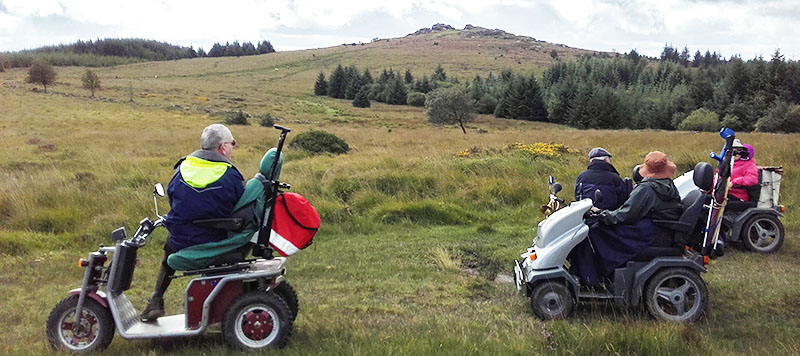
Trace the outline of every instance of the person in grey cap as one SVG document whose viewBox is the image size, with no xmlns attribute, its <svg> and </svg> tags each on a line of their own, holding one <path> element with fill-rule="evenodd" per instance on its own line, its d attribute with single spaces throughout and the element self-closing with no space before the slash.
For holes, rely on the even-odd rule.
<svg viewBox="0 0 800 356">
<path fill-rule="evenodd" d="M 632 187 L 621 178 L 618 172 L 611 164 L 612 155 L 605 149 L 601 147 L 595 147 L 588 153 L 589 161 L 587 169 L 579 174 L 576 180 L 575 187 L 575 199 L 594 198 L 594 192 L 599 189 L 602 193 L 602 202 L 595 202 L 595 206 L 600 209 L 613 210 L 619 207 L 622 203 L 626 201 L 630 193 Z"/>
</svg>

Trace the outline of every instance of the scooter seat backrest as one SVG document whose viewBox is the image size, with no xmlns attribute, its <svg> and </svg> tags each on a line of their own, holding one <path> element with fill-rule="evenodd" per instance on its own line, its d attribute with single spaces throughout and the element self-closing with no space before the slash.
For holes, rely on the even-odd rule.
<svg viewBox="0 0 800 356">
<path fill-rule="evenodd" d="M 686 195 L 682 200 L 682 205 L 684 206 L 684 210 L 679 220 L 679 221 L 688 225 L 689 229 L 685 232 L 676 232 L 674 238 L 674 244 L 679 247 L 685 246 L 695 231 L 697 224 L 701 217 L 705 201 L 707 196 L 702 192 L 698 190 L 693 190 Z"/>
<path fill-rule="evenodd" d="M 709 163 L 705 162 L 699 162 L 695 167 L 693 175 L 693 181 L 696 186 L 701 189 L 705 191 L 711 191 L 713 185 L 714 175 L 714 169 Z"/>
</svg>

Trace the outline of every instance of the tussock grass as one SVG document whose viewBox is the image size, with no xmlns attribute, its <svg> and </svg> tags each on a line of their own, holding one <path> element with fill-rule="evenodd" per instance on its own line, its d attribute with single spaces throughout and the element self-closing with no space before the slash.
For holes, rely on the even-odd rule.
<svg viewBox="0 0 800 356">
<path fill-rule="evenodd" d="M 434 249 L 432 258 L 435 265 L 439 268 L 444 271 L 455 272 L 459 271 L 461 267 L 461 258 L 456 254 L 451 254 L 446 248 L 439 247 Z"/>
</svg>

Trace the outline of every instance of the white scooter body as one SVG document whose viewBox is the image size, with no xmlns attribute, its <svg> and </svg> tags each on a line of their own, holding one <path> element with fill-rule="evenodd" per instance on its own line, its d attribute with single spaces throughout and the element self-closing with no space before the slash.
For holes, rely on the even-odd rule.
<svg viewBox="0 0 800 356">
<path fill-rule="evenodd" d="M 529 253 L 523 255 L 523 265 L 532 271 L 541 270 L 547 270 L 561 267 L 572 249 L 588 236 L 589 227 L 585 223 L 583 218 L 585 214 L 593 205 L 592 200 L 588 198 L 570 204 L 554 213 L 539 223 L 537 236 Z M 536 260 L 531 260 L 530 253 L 536 253 Z"/>
</svg>

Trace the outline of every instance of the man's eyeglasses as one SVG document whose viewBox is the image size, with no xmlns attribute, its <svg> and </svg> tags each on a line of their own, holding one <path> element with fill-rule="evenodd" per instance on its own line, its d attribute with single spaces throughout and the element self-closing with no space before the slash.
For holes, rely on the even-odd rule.
<svg viewBox="0 0 800 356">
<path fill-rule="evenodd" d="M 235 140 L 233 140 L 231 141 L 222 142 L 220 145 L 220 146 L 226 143 L 230 143 L 232 147 L 236 147 L 236 145 L 237 145 Z"/>
</svg>

